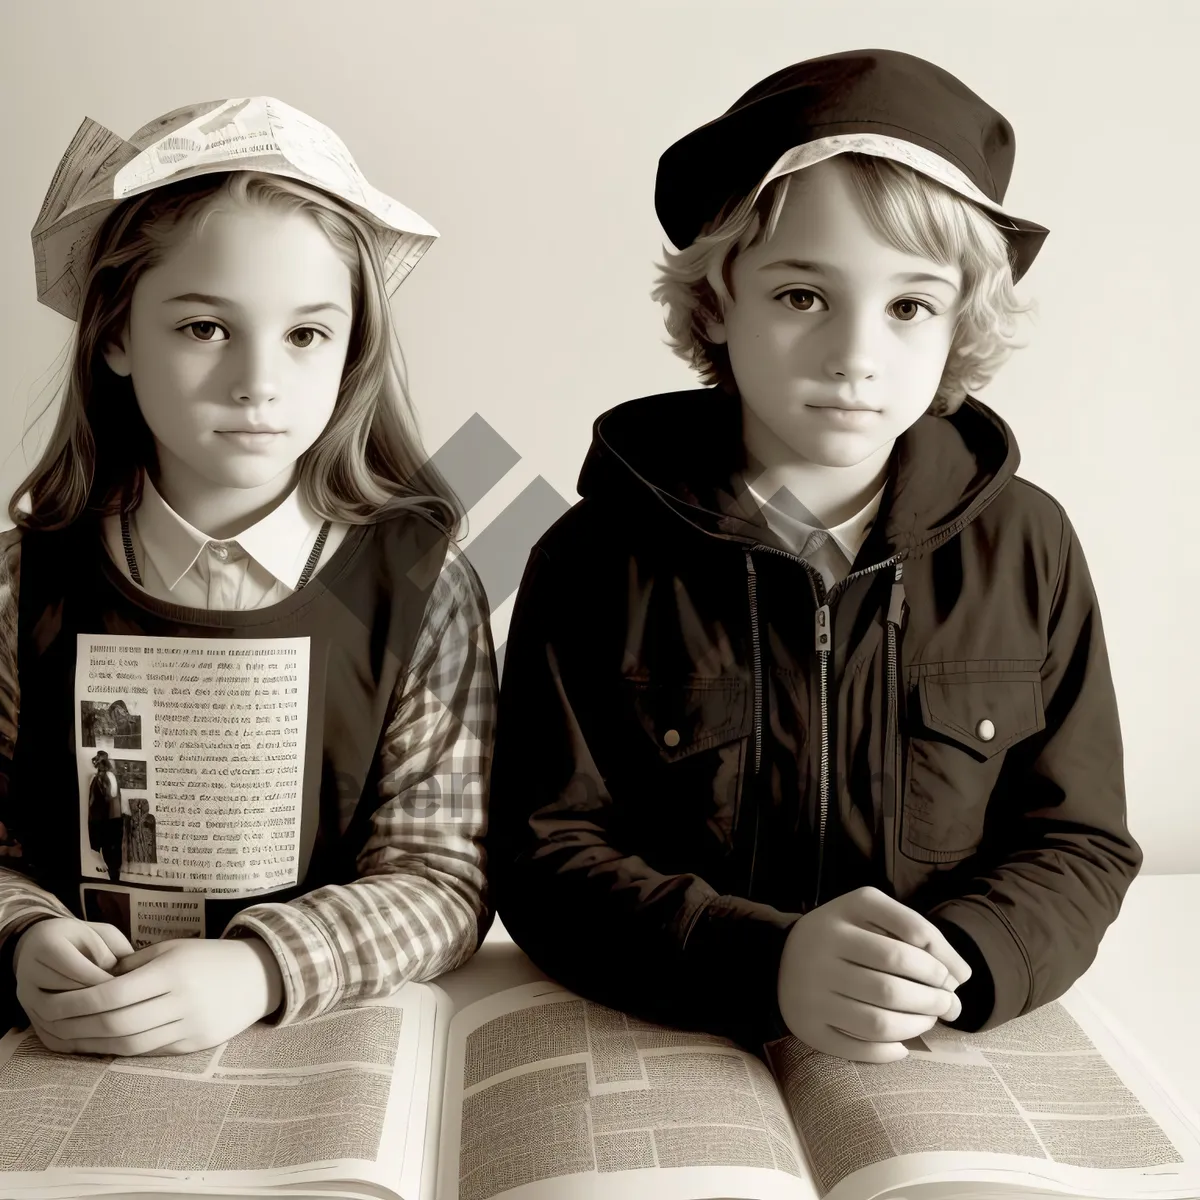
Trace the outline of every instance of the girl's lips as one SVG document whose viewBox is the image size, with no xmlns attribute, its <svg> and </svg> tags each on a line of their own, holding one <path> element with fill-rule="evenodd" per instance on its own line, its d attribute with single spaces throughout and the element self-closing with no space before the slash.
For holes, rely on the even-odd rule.
<svg viewBox="0 0 1200 1200">
<path fill-rule="evenodd" d="M 261 450 L 269 448 L 276 439 L 283 436 L 282 431 L 264 431 L 226 430 L 217 433 L 244 449 Z"/>
</svg>

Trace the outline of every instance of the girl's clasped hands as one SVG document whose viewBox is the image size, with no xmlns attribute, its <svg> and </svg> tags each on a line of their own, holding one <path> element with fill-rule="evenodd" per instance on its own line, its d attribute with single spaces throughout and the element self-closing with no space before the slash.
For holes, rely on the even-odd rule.
<svg viewBox="0 0 1200 1200">
<path fill-rule="evenodd" d="M 165 940 L 136 951 L 123 934 L 111 924 L 62 917 L 42 920 L 23 931 L 13 955 L 17 998 L 45 1047 L 59 1052 L 130 1056 L 197 1052 L 222 1043 L 277 1009 L 281 1000 L 282 982 L 276 961 L 265 943 L 257 937 L 217 939 L 190 938 Z"/>
</svg>

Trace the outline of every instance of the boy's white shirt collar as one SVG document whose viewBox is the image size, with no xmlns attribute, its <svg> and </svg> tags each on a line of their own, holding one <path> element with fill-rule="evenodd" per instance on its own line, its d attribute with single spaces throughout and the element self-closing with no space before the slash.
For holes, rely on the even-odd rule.
<svg viewBox="0 0 1200 1200">
<path fill-rule="evenodd" d="M 828 528 L 828 532 L 851 564 L 853 563 L 878 513 L 883 493 L 886 488 L 886 480 L 873 497 L 856 513 L 840 524 Z M 811 534 L 819 527 L 804 521 L 786 509 L 780 508 L 768 503 L 778 489 L 774 489 L 769 496 L 764 496 L 757 485 L 751 485 L 747 480 L 747 486 L 761 508 L 769 509 L 772 516 L 780 517 Z"/>
<path fill-rule="evenodd" d="M 886 482 L 859 512 L 828 531 L 846 555 L 849 562 L 853 563 L 878 513 L 882 496 L 886 486 Z"/>
<path fill-rule="evenodd" d="M 275 578 L 289 587 L 295 587 L 323 521 L 306 503 L 297 485 L 268 516 L 231 539 L 214 539 L 194 527 L 172 509 L 154 486 L 147 473 L 143 473 L 142 499 L 135 516 L 137 531 L 144 552 L 168 587 L 173 591 L 210 543 L 237 545 Z"/>
</svg>

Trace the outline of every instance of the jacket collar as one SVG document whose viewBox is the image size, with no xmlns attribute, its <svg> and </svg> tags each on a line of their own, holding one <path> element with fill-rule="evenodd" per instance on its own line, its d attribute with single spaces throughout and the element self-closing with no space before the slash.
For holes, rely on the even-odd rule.
<svg viewBox="0 0 1200 1200">
<path fill-rule="evenodd" d="M 667 531 L 680 532 L 687 528 L 709 537 L 745 544 L 776 543 L 740 478 L 746 467 L 740 399 L 719 389 L 699 389 L 644 397 L 623 403 L 600 415 L 593 424 L 593 439 L 579 476 L 578 491 L 582 497 L 603 497 L 617 502 L 633 516 L 665 524 Z M 1020 455 L 1012 431 L 1000 416 L 972 396 L 949 417 L 923 416 L 896 441 L 877 519 L 867 539 L 871 555 L 906 557 L 932 549 L 975 518 L 1015 473 Z"/>
</svg>

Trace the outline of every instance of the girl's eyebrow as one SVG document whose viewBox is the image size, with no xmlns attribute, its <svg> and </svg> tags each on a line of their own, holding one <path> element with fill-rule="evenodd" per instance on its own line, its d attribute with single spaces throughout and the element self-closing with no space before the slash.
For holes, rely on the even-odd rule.
<svg viewBox="0 0 1200 1200">
<path fill-rule="evenodd" d="M 764 271 L 775 269 L 787 269 L 810 274 L 837 274 L 836 271 L 815 262 L 792 259 L 784 259 L 765 264 L 757 269 Z M 889 282 L 917 283 L 924 282 L 941 283 L 957 291 L 957 287 L 952 280 L 940 275 L 929 273 L 916 272 L 893 275 Z"/>
<path fill-rule="evenodd" d="M 169 298 L 165 303 L 174 303 L 181 302 L 202 304 L 214 307 L 227 307 L 234 308 L 238 307 L 234 302 L 225 298 L 209 294 L 199 293 L 187 293 Z M 306 305 L 300 306 L 293 310 L 293 315 L 305 315 L 327 310 L 336 310 L 344 315 L 350 316 L 341 306 L 331 301 L 323 301 Z"/>
</svg>

